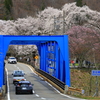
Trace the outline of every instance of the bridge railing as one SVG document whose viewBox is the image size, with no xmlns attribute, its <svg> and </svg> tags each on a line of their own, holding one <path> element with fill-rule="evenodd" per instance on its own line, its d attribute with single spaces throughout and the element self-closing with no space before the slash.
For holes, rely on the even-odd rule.
<svg viewBox="0 0 100 100">
<path fill-rule="evenodd" d="M 62 82 L 56 78 L 52 76 L 44 71 L 40 69 L 35 69 L 36 71 L 51 81 L 55 84 L 60 88 L 63 90 L 65 89 L 65 84 L 66 83 Z"/>
<path fill-rule="evenodd" d="M 26 63 L 32 66 L 38 74 L 38 75 L 42 76 L 45 80 L 47 80 L 58 89 L 62 92 L 64 92 L 65 87 L 65 83 L 54 77 L 42 70 L 37 68 L 38 67 L 35 67 L 33 62 L 28 62 L 24 60 L 20 62 Z"/>
<path fill-rule="evenodd" d="M 37 67 L 35 67 L 33 63 L 25 61 L 21 61 L 21 62 L 31 65 L 35 72 L 46 81 L 50 83 L 51 84 L 61 92 L 67 94 L 71 94 L 75 93 L 76 95 L 76 93 L 80 94 L 84 94 L 82 89 L 80 89 L 72 87 L 66 87 L 65 83 L 54 77 L 42 70 Z"/>
</svg>

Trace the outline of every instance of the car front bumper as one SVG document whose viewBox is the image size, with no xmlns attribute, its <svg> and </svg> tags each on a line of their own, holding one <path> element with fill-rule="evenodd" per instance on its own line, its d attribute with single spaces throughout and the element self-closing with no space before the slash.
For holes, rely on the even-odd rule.
<svg viewBox="0 0 100 100">
<path fill-rule="evenodd" d="M 10 64 L 16 64 L 18 62 L 14 61 L 11 61 Z"/>
<path fill-rule="evenodd" d="M 30 89 L 25 89 L 27 90 L 20 89 L 15 90 L 19 93 L 30 93 L 34 90 Z"/>
</svg>

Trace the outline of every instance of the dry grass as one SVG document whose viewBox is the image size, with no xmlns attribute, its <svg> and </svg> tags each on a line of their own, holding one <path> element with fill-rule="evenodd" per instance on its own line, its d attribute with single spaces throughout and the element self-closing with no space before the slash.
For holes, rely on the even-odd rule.
<svg viewBox="0 0 100 100">
<path fill-rule="evenodd" d="M 93 96 L 95 93 L 97 85 L 96 82 L 96 76 L 91 76 L 91 70 L 89 69 L 71 69 L 71 86 L 76 88 L 83 89 L 85 91 L 83 95 L 80 95 L 80 94 L 76 96 L 84 96 L 84 98 L 86 97 L 90 97 L 88 98 L 92 97 L 93 100 L 94 100 L 93 97 Z M 100 77 L 98 77 L 98 94 L 100 97 Z M 98 99 L 100 100 L 100 98 Z"/>
</svg>

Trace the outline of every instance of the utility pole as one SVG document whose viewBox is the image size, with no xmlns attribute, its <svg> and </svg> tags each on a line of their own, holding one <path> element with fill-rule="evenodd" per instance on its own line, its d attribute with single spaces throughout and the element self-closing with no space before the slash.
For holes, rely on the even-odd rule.
<svg viewBox="0 0 100 100">
<path fill-rule="evenodd" d="M 61 24 L 62 21 L 63 25 L 62 30 L 61 30 L 63 34 L 62 35 L 66 34 L 65 33 L 65 11 L 63 11 L 63 16 L 58 18 L 57 19 L 54 15 L 54 33 L 55 35 L 60 26 L 59 23 Z"/>
<path fill-rule="evenodd" d="M 65 11 L 63 11 L 63 36 L 65 33 Z"/>
<path fill-rule="evenodd" d="M 94 96 L 98 96 L 98 91 L 99 93 L 98 88 L 98 76 L 96 76 L 96 84 L 95 82 L 96 86 L 96 91 L 94 95 L 93 94 L 93 98 Z M 96 48 L 93 48 L 93 53 L 94 63 L 97 71 L 98 69 L 98 67 L 96 65 L 95 54 L 95 50 L 94 49 Z"/>
<path fill-rule="evenodd" d="M 54 35 L 56 32 L 56 19 L 54 15 Z"/>
</svg>

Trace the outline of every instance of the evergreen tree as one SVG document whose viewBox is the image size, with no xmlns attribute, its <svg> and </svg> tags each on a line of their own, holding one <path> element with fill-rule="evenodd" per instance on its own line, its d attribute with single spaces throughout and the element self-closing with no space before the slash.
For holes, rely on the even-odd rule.
<svg viewBox="0 0 100 100">
<path fill-rule="evenodd" d="M 76 0 L 76 6 L 81 7 L 83 6 L 82 1 L 83 0 Z"/>
<path fill-rule="evenodd" d="M 5 1 L 4 3 L 6 8 L 10 13 L 12 5 L 12 0 L 5 0 Z"/>
</svg>

